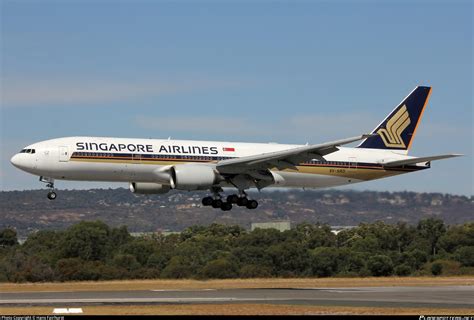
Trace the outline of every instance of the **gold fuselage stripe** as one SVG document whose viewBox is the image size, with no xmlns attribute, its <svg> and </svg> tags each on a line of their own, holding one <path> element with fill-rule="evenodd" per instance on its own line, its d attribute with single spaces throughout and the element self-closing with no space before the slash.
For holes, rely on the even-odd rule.
<svg viewBox="0 0 474 320">
<path fill-rule="evenodd" d="M 280 170 L 273 168 L 270 170 L 278 172 L 278 171 L 335 176 L 361 180 L 371 180 L 400 174 L 415 171 L 420 169 L 404 168 L 385 168 L 381 166 L 355 165 L 320 164 L 305 163 L 296 166 L 296 169 L 288 169 Z M 111 163 L 116 164 L 132 164 L 159 165 L 164 166 L 169 165 L 193 163 L 217 163 L 217 160 L 192 160 L 167 158 L 166 160 L 160 159 L 140 159 L 132 160 L 131 157 L 108 157 L 94 156 L 93 158 L 81 156 L 74 156 L 69 161 L 86 162 Z"/>
</svg>

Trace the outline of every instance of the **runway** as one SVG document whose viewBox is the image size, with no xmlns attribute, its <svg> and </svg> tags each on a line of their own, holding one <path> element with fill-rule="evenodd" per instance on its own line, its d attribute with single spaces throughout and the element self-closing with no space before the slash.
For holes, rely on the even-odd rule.
<svg viewBox="0 0 474 320">
<path fill-rule="evenodd" d="M 351 306 L 384 307 L 474 308 L 474 286 L 419 286 L 415 287 L 399 286 L 397 287 L 303 288 L 261 289 L 212 289 L 190 290 L 151 290 L 129 291 L 86 291 L 64 292 L 28 292 L 0 293 L 0 306 L 66 306 L 102 305 L 183 304 L 220 304 L 251 303 L 305 305 L 324 306 Z"/>
</svg>

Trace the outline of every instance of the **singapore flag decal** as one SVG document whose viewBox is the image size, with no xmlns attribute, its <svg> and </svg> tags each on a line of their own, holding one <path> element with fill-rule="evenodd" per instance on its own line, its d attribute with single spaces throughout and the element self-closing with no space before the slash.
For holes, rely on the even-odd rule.
<svg viewBox="0 0 474 320">
<path fill-rule="evenodd" d="M 223 147 L 223 151 L 226 152 L 235 152 L 235 148 L 231 147 Z"/>
</svg>

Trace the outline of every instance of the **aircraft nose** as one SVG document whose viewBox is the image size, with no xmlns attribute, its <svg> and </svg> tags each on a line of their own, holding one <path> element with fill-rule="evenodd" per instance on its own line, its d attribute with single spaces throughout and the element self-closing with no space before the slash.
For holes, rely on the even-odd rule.
<svg viewBox="0 0 474 320">
<path fill-rule="evenodd" d="M 14 166 L 19 168 L 20 164 L 20 159 L 18 158 L 20 158 L 19 154 L 15 154 L 10 160 L 10 161 Z"/>
</svg>

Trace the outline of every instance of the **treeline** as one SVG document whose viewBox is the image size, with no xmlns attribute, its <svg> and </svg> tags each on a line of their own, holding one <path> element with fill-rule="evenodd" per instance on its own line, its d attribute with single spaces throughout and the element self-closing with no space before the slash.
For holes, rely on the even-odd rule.
<svg viewBox="0 0 474 320">
<path fill-rule="evenodd" d="M 196 226 L 188 228 L 181 233 L 165 236 L 160 234 L 135 238 L 131 237 L 126 227 L 112 228 L 100 221 L 85 221 L 74 225 L 63 231 L 40 231 L 33 234 L 22 244 L 18 244 L 15 229 L 0 229 L 0 282 L 95 280 L 159 278 L 194 278 L 198 279 L 221 278 L 361 276 L 389 276 L 474 274 L 474 223 L 446 226 L 441 219 L 429 219 L 422 220 L 415 226 L 402 223 L 391 225 L 380 222 L 366 224 L 334 234 L 327 224 L 300 224 L 291 230 L 282 232 L 272 229 L 257 229 L 251 232 L 240 227 L 215 224 L 208 226 Z"/>
</svg>

